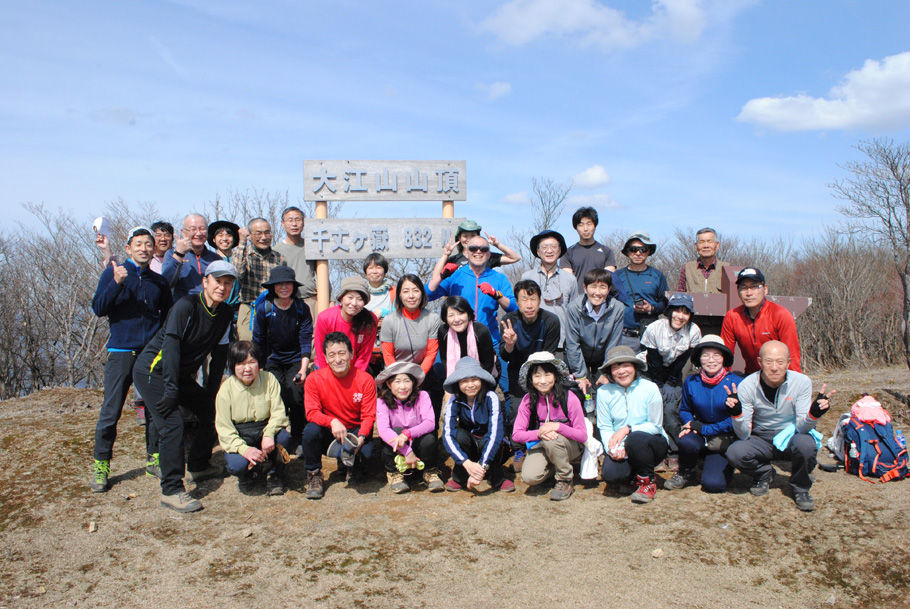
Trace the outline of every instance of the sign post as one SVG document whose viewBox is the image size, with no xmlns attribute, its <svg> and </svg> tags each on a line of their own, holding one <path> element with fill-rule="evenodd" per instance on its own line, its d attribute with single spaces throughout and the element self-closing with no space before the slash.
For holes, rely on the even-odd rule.
<svg viewBox="0 0 910 609">
<path fill-rule="evenodd" d="M 394 258 L 413 258 L 434 256 L 457 229 L 458 220 L 454 218 L 454 202 L 466 200 L 466 161 L 304 160 L 304 201 L 315 201 L 315 218 L 305 224 L 304 238 L 306 243 L 307 259 L 316 259 L 317 309 L 318 313 L 329 306 L 329 282 L 328 259 L 359 259 L 374 251 Z M 385 219 L 327 219 L 328 201 L 385 201 L 404 202 L 442 200 L 442 219 L 413 218 Z"/>
</svg>

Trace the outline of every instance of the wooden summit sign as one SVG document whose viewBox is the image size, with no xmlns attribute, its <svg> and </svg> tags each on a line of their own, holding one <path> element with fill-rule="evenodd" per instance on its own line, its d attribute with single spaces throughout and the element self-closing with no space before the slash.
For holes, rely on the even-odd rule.
<svg viewBox="0 0 910 609">
<path fill-rule="evenodd" d="M 466 201 L 466 161 L 398 161 L 306 160 L 304 164 L 304 200 L 311 201 Z"/>
<path fill-rule="evenodd" d="M 399 160 L 305 160 L 303 164 L 304 176 L 304 200 L 315 202 L 315 218 L 306 220 L 304 234 L 308 258 L 316 260 L 317 310 L 321 313 L 329 304 L 328 259 L 361 259 L 371 252 L 379 252 L 388 258 L 407 258 L 436 257 L 457 227 L 459 221 L 454 218 L 454 201 L 465 201 L 467 197 L 466 164 L 464 160 L 403 161 Z M 396 219 L 363 219 L 327 218 L 328 201 L 406 201 L 442 201 L 442 218 L 437 219 L 400 217 Z"/>
</svg>

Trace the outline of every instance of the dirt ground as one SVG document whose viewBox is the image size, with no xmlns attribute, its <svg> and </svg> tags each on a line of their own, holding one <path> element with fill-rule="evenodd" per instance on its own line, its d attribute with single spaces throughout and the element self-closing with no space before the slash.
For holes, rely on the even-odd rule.
<svg viewBox="0 0 910 609">
<path fill-rule="evenodd" d="M 568 501 L 557 503 L 519 483 L 517 493 L 391 494 L 380 474 L 356 489 L 331 475 L 324 500 L 307 502 L 302 493 L 303 463 L 291 461 L 291 491 L 279 497 L 241 495 L 233 478 L 203 482 L 191 492 L 206 505 L 200 514 L 180 515 L 160 507 L 158 481 L 145 476 L 142 434 L 129 407 L 121 421 L 112 466 L 112 490 L 93 495 L 87 486 L 93 433 L 102 393 L 91 390 L 53 389 L 0 404 L 0 607 L 378 607 L 664 607 L 803 608 L 910 607 L 909 540 L 910 480 L 875 486 L 847 474 L 816 471 L 815 513 L 799 513 L 790 498 L 786 472 L 779 468 L 769 497 L 755 498 L 748 493 L 748 480 L 738 473 L 727 495 L 706 495 L 697 486 L 674 492 L 660 490 L 653 504 L 635 507 L 626 496 L 604 491 L 603 483 L 578 488 Z M 905 368 L 818 373 L 814 377 L 841 391 L 834 397 L 834 412 L 822 419 L 821 430 L 829 434 L 837 418 L 864 390 L 882 399 L 906 433 L 910 429 L 906 396 L 910 394 L 910 376 Z M 832 461 L 823 448 L 819 461 Z"/>
</svg>

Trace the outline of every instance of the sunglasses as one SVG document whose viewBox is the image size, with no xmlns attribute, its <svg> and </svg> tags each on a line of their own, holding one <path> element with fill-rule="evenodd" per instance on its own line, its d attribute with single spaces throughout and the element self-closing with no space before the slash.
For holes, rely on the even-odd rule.
<svg viewBox="0 0 910 609">
<path fill-rule="evenodd" d="M 626 250 L 630 253 L 650 253 L 650 248 L 646 246 L 631 246 Z"/>
<path fill-rule="evenodd" d="M 474 245 L 472 246 L 468 246 L 468 250 L 473 253 L 481 252 L 484 253 L 488 253 L 491 249 L 487 246 L 478 246 Z"/>
</svg>

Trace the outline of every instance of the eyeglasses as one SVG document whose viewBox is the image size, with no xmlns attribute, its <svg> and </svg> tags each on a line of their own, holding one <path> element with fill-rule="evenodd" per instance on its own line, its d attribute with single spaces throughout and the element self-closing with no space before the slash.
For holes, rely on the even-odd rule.
<svg viewBox="0 0 910 609">
<path fill-rule="evenodd" d="M 650 248 L 646 246 L 631 246 L 626 250 L 630 253 L 650 253 Z"/>
<path fill-rule="evenodd" d="M 269 230 L 265 230 L 263 231 L 255 231 L 251 232 L 251 235 L 255 237 L 262 236 L 271 236 L 273 231 Z"/>
<path fill-rule="evenodd" d="M 481 252 L 484 253 L 488 253 L 491 249 L 487 246 L 482 246 L 470 245 L 472 246 L 468 246 L 468 250 L 473 253 Z"/>
<path fill-rule="evenodd" d="M 722 360 L 724 356 L 719 352 L 703 352 L 700 356 L 700 360 Z"/>
<path fill-rule="evenodd" d="M 559 251 L 561 247 L 557 244 L 543 244 L 538 246 L 538 251 Z"/>
<path fill-rule="evenodd" d="M 207 233 L 207 226 L 189 226 L 183 228 L 183 231 L 189 234 L 203 234 Z"/>
<path fill-rule="evenodd" d="M 752 291 L 761 290 L 764 286 L 764 284 L 758 283 L 759 284 L 739 285 L 737 287 L 738 292 L 748 292 Z"/>
</svg>

